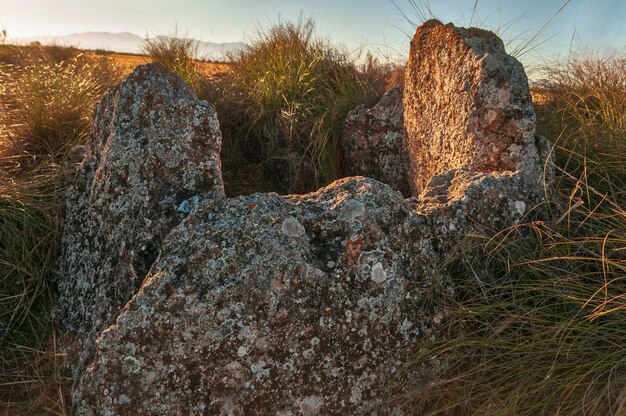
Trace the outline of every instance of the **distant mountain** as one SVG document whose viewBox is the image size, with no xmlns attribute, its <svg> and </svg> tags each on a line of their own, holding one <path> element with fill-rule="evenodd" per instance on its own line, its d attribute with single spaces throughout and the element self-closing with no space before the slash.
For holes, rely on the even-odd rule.
<svg viewBox="0 0 626 416">
<path fill-rule="evenodd" d="M 130 53 L 141 53 L 141 46 L 144 39 L 136 34 L 125 32 L 121 33 L 99 32 L 83 32 L 60 36 L 45 36 L 15 39 L 19 43 L 28 43 L 36 41 L 43 44 L 54 43 L 69 46 L 74 46 L 84 49 L 102 49 L 119 52 Z M 225 60 L 228 53 L 238 50 L 244 46 L 243 42 L 218 43 L 198 41 L 199 57 L 203 59 L 220 60 Z"/>
</svg>

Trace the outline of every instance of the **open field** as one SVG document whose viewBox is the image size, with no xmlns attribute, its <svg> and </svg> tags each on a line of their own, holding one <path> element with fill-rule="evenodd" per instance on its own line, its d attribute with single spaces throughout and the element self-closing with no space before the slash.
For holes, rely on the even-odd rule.
<svg viewBox="0 0 626 416">
<path fill-rule="evenodd" d="M 626 355 L 624 348 L 626 313 L 626 119 L 626 58 L 618 54 L 608 59 L 582 58 L 547 63 L 550 69 L 533 96 L 538 119 L 538 131 L 554 143 L 556 181 L 546 185 L 547 205 L 541 221 L 532 219 L 497 234 L 473 235 L 464 249 L 450 253 L 450 268 L 469 268 L 477 280 L 458 284 L 463 289 L 452 295 L 444 290 L 434 299 L 446 312 L 445 340 L 421 344 L 413 364 L 434 358 L 447 363 L 445 373 L 422 386 L 414 386 L 402 400 L 411 404 L 417 414 L 466 415 L 626 415 Z M 0 414 L 67 414 L 67 376 L 50 312 L 55 299 L 54 267 L 57 256 L 68 170 L 77 162 L 71 148 L 86 141 L 90 131 L 92 109 L 107 89 L 139 65 L 152 61 L 153 57 L 58 48 L 0 47 Z M 315 40 L 312 22 L 274 26 L 228 65 L 196 61 L 189 50 L 178 51 L 168 65 L 204 99 L 216 104 L 224 138 L 222 160 L 227 194 L 240 195 L 263 191 L 306 193 L 342 177 L 339 141 L 346 113 L 358 104 L 374 105 L 385 91 L 396 84 L 403 64 L 389 65 L 370 59 L 364 66 L 354 63 L 328 43 Z"/>
</svg>

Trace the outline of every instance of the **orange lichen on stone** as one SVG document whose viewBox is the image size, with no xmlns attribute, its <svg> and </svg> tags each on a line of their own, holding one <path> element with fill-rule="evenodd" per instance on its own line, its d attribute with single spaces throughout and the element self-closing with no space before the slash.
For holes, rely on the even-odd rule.
<svg viewBox="0 0 626 416">
<path fill-rule="evenodd" d="M 363 246 L 363 239 L 358 239 L 352 240 L 348 239 L 346 242 L 346 249 L 345 254 L 346 258 L 350 260 L 357 261 L 361 253 Z"/>
</svg>

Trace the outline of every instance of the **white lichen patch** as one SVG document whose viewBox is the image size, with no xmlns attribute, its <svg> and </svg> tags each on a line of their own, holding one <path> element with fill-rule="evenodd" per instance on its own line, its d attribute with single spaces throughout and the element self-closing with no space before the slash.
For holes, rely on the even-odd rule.
<svg viewBox="0 0 626 416">
<path fill-rule="evenodd" d="M 513 204 L 513 210 L 514 214 L 516 214 L 521 217 L 526 211 L 526 207 L 527 207 L 526 203 L 523 201 L 515 201 Z"/>
<path fill-rule="evenodd" d="M 248 353 L 248 349 L 244 346 L 240 346 L 237 351 L 237 353 L 238 357 L 242 357 L 246 355 Z"/>
<path fill-rule="evenodd" d="M 177 211 L 182 213 L 185 214 L 191 214 L 198 206 L 201 200 L 201 196 L 200 195 L 196 195 L 192 197 L 185 200 L 178 205 L 177 210 Z"/>
<path fill-rule="evenodd" d="M 305 235 L 306 231 L 304 227 L 295 217 L 289 216 L 283 221 L 281 229 L 284 234 L 290 237 L 297 238 L 301 237 Z"/>
<path fill-rule="evenodd" d="M 121 405 L 129 404 L 132 402 L 131 398 L 124 394 L 121 394 L 118 399 L 118 403 Z"/>
<path fill-rule="evenodd" d="M 324 404 L 324 400 L 322 396 L 312 395 L 299 400 L 299 409 L 300 413 L 304 416 L 314 416 L 320 414 L 321 409 Z"/>
<path fill-rule="evenodd" d="M 253 363 L 250 367 L 250 369 L 255 376 L 256 381 L 258 382 L 269 376 L 270 372 L 270 369 L 265 367 L 267 365 L 265 361 L 260 361 L 256 363 Z"/>
<path fill-rule="evenodd" d="M 382 283 L 383 282 L 387 279 L 387 275 L 382 265 L 382 263 L 378 262 L 372 267 L 371 274 L 371 278 L 374 282 L 378 283 Z"/>
<path fill-rule="evenodd" d="M 338 218 L 345 221 L 354 221 L 358 217 L 362 216 L 366 212 L 365 206 L 363 203 L 357 200 L 351 200 L 341 208 L 341 212 Z"/>
</svg>

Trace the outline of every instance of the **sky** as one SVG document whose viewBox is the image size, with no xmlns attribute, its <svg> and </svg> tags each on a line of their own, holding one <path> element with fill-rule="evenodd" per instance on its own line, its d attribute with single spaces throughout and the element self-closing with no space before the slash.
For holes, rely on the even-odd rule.
<svg viewBox="0 0 626 416">
<path fill-rule="evenodd" d="M 504 40 L 528 38 L 550 19 L 566 0 L 478 0 L 476 13 L 472 13 L 476 0 L 277 0 L 0 0 L 0 30 L 3 26 L 12 38 L 52 35 L 57 36 L 86 31 L 130 32 L 141 36 L 171 33 L 174 27 L 191 37 L 205 41 L 216 42 L 246 41 L 260 27 L 266 27 L 280 16 L 284 19 L 296 19 L 301 15 L 315 19 L 319 33 L 353 51 L 362 46 L 377 50 L 389 56 L 401 56 L 408 51 L 409 34 L 413 34 L 414 26 L 407 22 L 406 16 L 416 24 L 420 21 L 414 6 L 429 3 L 433 15 L 446 23 L 450 22 L 460 25 L 477 24 L 488 29 L 499 28 Z M 570 49 L 607 52 L 626 49 L 626 26 L 622 23 L 626 12 L 626 0 L 571 0 L 540 38 L 541 43 L 533 48 L 533 54 L 552 57 L 566 55 Z"/>
</svg>

